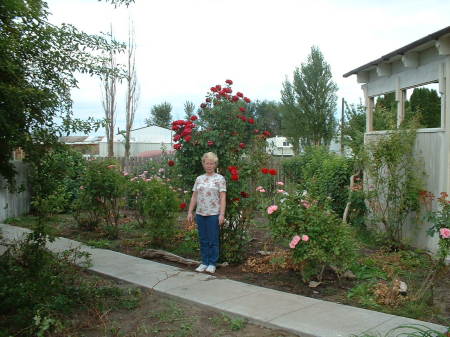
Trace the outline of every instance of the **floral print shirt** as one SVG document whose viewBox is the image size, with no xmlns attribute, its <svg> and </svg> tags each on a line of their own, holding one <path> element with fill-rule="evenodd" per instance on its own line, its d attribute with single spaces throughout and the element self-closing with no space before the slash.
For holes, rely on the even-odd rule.
<svg viewBox="0 0 450 337">
<path fill-rule="evenodd" d="M 224 177 L 219 174 L 215 173 L 209 176 L 205 174 L 198 176 L 193 187 L 193 191 L 197 191 L 197 200 L 196 213 L 203 216 L 216 215 L 220 214 L 220 192 L 226 192 L 226 182 Z"/>
</svg>

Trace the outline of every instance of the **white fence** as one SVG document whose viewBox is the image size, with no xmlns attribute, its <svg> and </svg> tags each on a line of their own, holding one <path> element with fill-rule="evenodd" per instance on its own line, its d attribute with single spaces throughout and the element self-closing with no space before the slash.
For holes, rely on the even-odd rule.
<svg viewBox="0 0 450 337">
<path fill-rule="evenodd" d="M 14 217 L 28 213 L 30 208 L 30 195 L 27 184 L 26 176 L 26 172 L 27 166 L 21 161 L 14 161 L 13 163 L 17 171 L 16 180 L 16 187 L 17 191 L 10 192 L 7 186 L 7 182 L 0 178 L 0 222 L 1 222 L 10 217 Z M 23 189 L 25 189 L 21 192 L 18 192 Z"/>
</svg>

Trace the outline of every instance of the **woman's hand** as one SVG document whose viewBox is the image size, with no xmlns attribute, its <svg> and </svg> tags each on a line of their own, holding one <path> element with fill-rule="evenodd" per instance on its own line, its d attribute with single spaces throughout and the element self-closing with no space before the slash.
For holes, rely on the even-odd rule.
<svg viewBox="0 0 450 337">
<path fill-rule="evenodd" d="M 223 224 L 225 220 L 224 215 L 219 215 L 219 225 L 222 225 Z"/>
<path fill-rule="evenodd" d="M 189 224 L 193 223 L 194 219 L 193 214 L 192 212 L 189 212 L 187 216 L 187 220 Z"/>
</svg>

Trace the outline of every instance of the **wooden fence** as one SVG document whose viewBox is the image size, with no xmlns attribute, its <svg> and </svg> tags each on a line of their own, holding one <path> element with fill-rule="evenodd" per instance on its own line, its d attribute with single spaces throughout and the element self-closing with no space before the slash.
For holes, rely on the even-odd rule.
<svg viewBox="0 0 450 337">
<path fill-rule="evenodd" d="M 8 218 L 22 215 L 28 213 L 30 208 L 30 192 L 27 183 L 27 165 L 21 161 L 13 161 L 17 174 L 15 178 L 16 180 L 16 191 L 12 191 L 9 189 L 6 181 L 0 178 L 0 222 L 1 222 Z"/>
</svg>

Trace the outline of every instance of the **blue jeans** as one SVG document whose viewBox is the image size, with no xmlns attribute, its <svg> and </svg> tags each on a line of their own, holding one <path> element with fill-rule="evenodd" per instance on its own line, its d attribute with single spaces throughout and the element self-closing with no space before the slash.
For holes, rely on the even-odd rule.
<svg viewBox="0 0 450 337">
<path fill-rule="evenodd" d="M 215 266 L 218 260 L 219 256 L 219 215 L 204 216 L 196 214 L 196 219 L 200 243 L 200 251 L 203 265 L 211 265 Z"/>
</svg>

